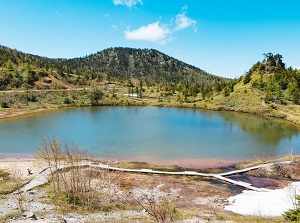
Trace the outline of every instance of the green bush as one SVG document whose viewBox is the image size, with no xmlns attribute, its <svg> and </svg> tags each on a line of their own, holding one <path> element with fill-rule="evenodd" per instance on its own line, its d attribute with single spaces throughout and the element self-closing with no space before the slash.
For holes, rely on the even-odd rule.
<svg viewBox="0 0 300 223">
<path fill-rule="evenodd" d="M 1 108 L 9 108 L 8 103 L 4 101 L 1 101 Z"/>
<path fill-rule="evenodd" d="M 300 196 L 298 196 L 300 195 L 296 196 L 296 204 L 295 202 L 296 208 L 291 210 L 290 210 L 286 212 L 284 212 L 283 216 L 285 220 L 289 221 L 300 222 Z"/>
<path fill-rule="evenodd" d="M 283 214 L 284 219 L 290 221 L 300 222 L 300 208 L 296 208 L 298 209 L 290 210 L 288 211 Z"/>
</svg>

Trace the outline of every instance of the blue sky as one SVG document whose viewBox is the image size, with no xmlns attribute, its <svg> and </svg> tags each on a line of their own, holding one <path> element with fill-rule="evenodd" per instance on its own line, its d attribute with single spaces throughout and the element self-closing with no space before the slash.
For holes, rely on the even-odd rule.
<svg viewBox="0 0 300 223">
<path fill-rule="evenodd" d="M 0 0 L 0 44 L 29 53 L 54 58 L 70 58 L 84 56 L 111 47 L 153 48 L 216 75 L 226 77 L 239 77 L 255 63 L 263 58 L 262 54 L 270 52 L 282 54 L 284 62 L 289 66 L 300 67 L 300 0 L 287 0 L 283 1 L 275 0 L 147 0 Z"/>
</svg>

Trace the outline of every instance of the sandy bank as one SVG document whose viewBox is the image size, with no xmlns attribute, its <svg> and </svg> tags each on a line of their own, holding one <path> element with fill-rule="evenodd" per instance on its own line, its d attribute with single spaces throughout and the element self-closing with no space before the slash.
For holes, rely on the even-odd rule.
<svg viewBox="0 0 300 223">
<path fill-rule="evenodd" d="M 0 121 L 3 120 L 3 121 L 6 120 L 23 117 L 32 116 L 45 111 L 52 110 L 49 108 L 28 108 L 8 109 L 1 109 L 0 107 Z"/>
<path fill-rule="evenodd" d="M 39 173 L 42 169 L 46 167 L 46 163 L 42 163 L 37 160 L 33 158 L 23 157 L 19 158 L 5 157 L 7 158 L 0 159 L 0 170 L 2 169 L 7 171 L 12 174 L 23 179 L 32 178 L 35 174 Z M 30 169 L 32 173 L 32 175 L 28 174 L 28 170 L 26 169 Z"/>
</svg>

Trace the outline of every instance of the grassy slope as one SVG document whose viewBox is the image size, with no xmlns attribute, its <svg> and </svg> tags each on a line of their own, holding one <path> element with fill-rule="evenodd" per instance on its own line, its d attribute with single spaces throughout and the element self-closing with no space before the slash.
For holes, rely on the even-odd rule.
<svg viewBox="0 0 300 223">
<path fill-rule="evenodd" d="M 123 94 L 128 92 L 127 88 L 123 86 L 105 87 L 100 88 L 106 95 L 99 101 L 99 105 L 111 105 L 126 106 L 130 105 L 141 106 L 158 106 L 190 108 L 213 110 L 221 110 L 238 112 L 249 113 L 269 117 L 273 117 L 282 118 L 300 125 L 300 106 L 291 104 L 274 106 L 266 105 L 262 102 L 263 93 L 256 89 L 251 89 L 251 83 L 244 85 L 243 83 L 239 83 L 235 86 L 235 90 L 230 95 L 225 97 L 222 93 L 216 94 L 211 98 L 203 100 L 200 93 L 195 99 L 189 98 L 190 102 L 182 102 L 178 101 L 179 92 L 171 96 L 162 96 L 160 92 L 146 88 L 143 94 L 143 99 L 138 98 L 124 97 Z M 1 94 L 0 99 L 8 101 L 15 101 L 11 110 L 18 108 L 21 109 L 27 109 L 30 113 L 35 111 L 31 109 L 48 108 L 71 107 L 86 106 L 90 106 L 89 95 L 91 90 L 75 91 L 66 91 L 62 90 L 57 92 L 37 93 L 32 92 L 29 95 L 33 94 L 38 95 L 39 102 L 35 103 L 31 102 L 26 106 L 24 97 L 25 93 L 19 93 L 17 98 L 16 94 L 11 93 Z M 69 104 L 64 104 L 63 100 L 68 97 L 72 102 Z M 115 97 L 111 94 L 113 87 L 116 92 Z M 0 109 L 1 112 L 9 112 L 10 109 Z M 21 95 L 24 102 L 20 102 Z"/>
<path fill-rule="evenodd" d="M 203 102 L 200 104 L 206 104 L 208 109 L 212 109 L 232 111 L 249 113 L 269 117 L 283 118 L 300 126 L 300 106 L 289 103 L 286 105 L 273 104 L 273 105 L 264 104 L 263 99 L 264 93 L 258 90 L 251 87 L 252 80 L 251 82 L 245 85 L 241 81 L 234 87 L 234 91 L 230 95 L 226 97 L 222 93 L 216 96 L 211 100 L 207 102 Z"/>
<path fill-rule="evenodd" d="M 228 96 L 225 97 L 223 94 L 220 94 L 215 97 L 211 103 L 220 108 L 226 110 L 233 111 L 244 112 L 262 115 L 269 116 L 270 113 L 272 113 L 271 109 L 267 107 L 263 106 L 261 97 L 262 97 L 261 93 L 258 91 L 251 89 L 249 84 L 247 85 L 243 85 L 242 83 L 238 83 L 235 87 L 233 92 Z"/>
</svg>

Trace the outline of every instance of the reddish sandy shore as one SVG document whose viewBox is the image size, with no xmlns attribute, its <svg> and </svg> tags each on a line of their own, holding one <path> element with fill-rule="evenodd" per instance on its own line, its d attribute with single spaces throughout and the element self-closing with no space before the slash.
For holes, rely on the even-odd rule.
<svg viewBox="0 0 300 223">
<path fill-rule="evenodd" d="M 51 109 L 43 108 L 20 108 L 18 109 L 0 109 L 0 121 L 3 120 L 11 119 L 19 117 L 31 116 L 44 111 L 50 110 Z"/>
</svg>

